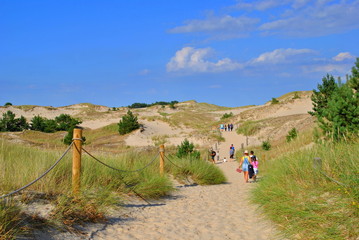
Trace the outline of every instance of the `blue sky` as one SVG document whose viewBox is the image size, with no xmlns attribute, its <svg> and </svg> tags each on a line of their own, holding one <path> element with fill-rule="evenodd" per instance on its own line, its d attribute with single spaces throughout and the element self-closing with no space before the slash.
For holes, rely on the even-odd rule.
<svg viewBox="0 0 359 240">
<path fill-rule="evenodd" d="M 251 1 L 233 0 L 161 0 L 153 1 L 137 0 L 125 1 L 105 0 L 101 1 L 85 0 L 40 1 L 36 0 L 0 0 L 0 80 L 1 86 L 0 105 L 10 102 L 17 105 L 63 106 L 87 102 L 111 107 L 126 106 L 136 102 L 151 103 L 157 101 L 180 101 L 193 100 L 231 107 L 263 103 L 288 92 L 314 89 L 327 73 L 337 76 L 346 76 L 359 55 L 359 1 L 301 0 L 284 0 L 280 1 L 266 0 Z"/>
</svg>

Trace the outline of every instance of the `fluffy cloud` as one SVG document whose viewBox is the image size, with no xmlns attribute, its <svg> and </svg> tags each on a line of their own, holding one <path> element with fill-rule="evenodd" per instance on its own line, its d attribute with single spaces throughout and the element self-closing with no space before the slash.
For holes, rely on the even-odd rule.
<svg viewBox="0 0 359 240">
<path fill-rule="evenodd" d="M 294 61 L 296 59 L 302 58 L 302 56 L 306 54 L 310 54 L 311 55 L 315 53 L 316 52 L 310 49 L 295 49 L 289 48 L 287 49 L 277 49 L 270 52 L 267 52 L 262 54 L 258 57 L 250 61 L 249 64 L 271 64 L 286 63 Z"/>
<path fill-rule="evenodd" d="M 330 59 L 321 59 L 314 61 L 309 65 L 309 64 L 303 67 L 304 70 L 308 72 L 320 72 L 333 74 L 340 75 L 344 75 L 348 73 L 353 65 L 354 61 L 355 61 L 355 57 L 353 56 L 348 52 L 341 52 L 335 56 Z"/>
<path fill-rule="evenodd" d="M 169 30 L 170 33 L 192 33 L 197 32 L 214 35 L 217 38 L 232 38 L 243 37 L 248 36 L 248 33 L 253 30 L 255 24 L 259 23 L 259 19 L 251 18 L 243 16 L 237 17 L 233 17 L 229 15 L 221 16 L 222 17 L 212 15 L 207 17 L 207 19 L 201 20 L 192 20 L 186 21 L 186 24 Z"/>
<path fill-rule="evenodd" d="M 284 49 L 276 49 L 272 51 L 262 53 L 257 57 L 241 63 L 232 60 L 228 58 L 224 58 L 216 61 L 211 61 L 209 60 L 214 51 L 210 48 L 202 48 L 198 49 L 191 47 L 185 47 L 176 52 L 176 53 L 167 64 L 167 72 L 174 72 L 198 73 L 219 72 L 226 72 L 240 70 L 241 74 L 257 75 L 266 72 L 267 75 L 269 71 L 276 76 L 287 77 L 291 76 L 291 73 L 320 73 L 324 74 L 329 73 L 339 75 L 347 74 L 356 58 L 348 52 L 342 52 L 331 58 L 318 58 L 319 53 L 311 49 L 294 49 L 290 48 Z"/>
<path fill-rule="evenodd" d="M 348 59 L 351 60 L 355 59 L 354 55 L 353 57 L 349 52 L 342 52 L 340 53 L 331 59 L 333 59 L 335 61 L 340 62 Z"/>
<path fill-rule="evenodd" d="M 192 47 L 185 47 L 180 50 L 176 52 L 175 56 L 168 62 L 166 67 L 168 72 L 182 71 L 193 72 L 220 72 L 231 71 L 242 68 L 242 64 L 235 62 L 228 58 L 224 58 L 217 61 L 216 62 L 210 61 L 208 59 L 213 51 L 212 49 L 206 48 L 196 49 Z"/>
</svg>

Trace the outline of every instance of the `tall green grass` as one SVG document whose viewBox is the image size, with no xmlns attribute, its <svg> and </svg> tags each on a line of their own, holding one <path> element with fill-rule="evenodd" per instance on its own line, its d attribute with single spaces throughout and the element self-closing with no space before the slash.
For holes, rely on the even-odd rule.
<svg viewBox="0 0 359 240">
<path fill-rule="evenodd" d="M 109 207 L 119 205 L 125 195 L 139 195 L 146 199 L 156 199 L 168 194 L 174 189 L 170 175 L 180 178 L 189 175 L 199 184 L 218 184 L 226 181 L 222 172 L 216 167 L 203 160 L 191 161 L 177 159 L 179 165 L 184 163 L 187 170 L 182 173 L 166 162 L 166 174 L 162 175 L 159 172 L 159 160 L 158 149 L 144 151 L 138 151 L 130 150 L 124 153 L 118 154 L 91 152 L 97 159 L 114 168 L 126 171 L 117 171 L 102 165 L 84 152 L 82 156 L 81 185 L 81 194 L 77 197 L 72 196 L 71 190 L 72 186 L 72 153 L 71 149 L 58 165 L 43 178 L 21 193 L 26 195 L 34 192 L 43 193 L 51 198 L 56 207 L 52 214 L 55 223 L 76 224 L 82 221 L 104 220 L 104 214 Z M 2 171 L 0 175 L 0 195 L 6 194 L 27 184 L 37 178 L 49 168 L 62 155 L 66 148 L 59 150 L 47 150 L 10 143 L 0 138 L 0 167 Z M 9 214 L 0 209 L 0 229 L 7 229 L 14 221 L 8 218 Z M 127 172 L 145 167 L 153 160 L 153 163 L 141 171 Z"/>
<path fill-rule="evenodd" d="M 270 218 L 276 222 L 288 238 L 293 239 L 356 239 L 359 235 L 359 163 L 358 159 L 359 151 L 359 144 L 340 143 L 336 144 L 317 145 L 311 148 L 293 151 L 283 152 L 277 151 L 273 159 L 261 163 L 260 167 L 261 175 L 264 175 L 258 186 L 254 191 L 254 202 L 259 203 Z M 322 172 L 313 167 L 313 160 L 316 156 L 322 159 Z M 288 145 L 293 147 L 300 139 Z M 339 181 L 342 185 L 335 183 Z"/>
<path fill-rule="evenodd" d="M 222 171 L 217 167 L 211 163 L 207 161 L 196 159 L 187 158 L 185 159 L 181 159 L 173 156 L 169 158 L 171 162 L 167 161 L 166 168 L 167 172 L 169 172 L 178 179 L 182 180 L 190 176 L 195 183 L 203 185 L 207 185 L 220 184 L 226 182 L 226 178 Z"/>
</svg>

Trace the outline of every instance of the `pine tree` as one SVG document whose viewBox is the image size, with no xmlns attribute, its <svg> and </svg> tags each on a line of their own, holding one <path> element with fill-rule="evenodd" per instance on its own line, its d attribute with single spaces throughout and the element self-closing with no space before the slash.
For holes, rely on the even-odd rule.
<svg viewBox="0 0 359 240">
<path fill-rule="evenodd" d="M 121 136 L 122 135 L 132 132 L 132 131 L 137 129 L 140 128 L 140 124 L 138 123 L 137 116 L 134 116 L 132 112 L 129 109 L 127 113 L 127 114 L 123 116 L 119 123 L 118 124 L 119 128 L 118 130 Z"/>
<path fill-rule="evenodd" d="M 357 57 L 356 62 L 354 67 L 352 67 L 352 74 L 349 78 L 348 82 L 350 87 L 355 90 L 358 95 L 359 89 L 359 57 L 358 59 Z"/>
<path fill-rule="evenodd" d="M 335 92 L 338 87 L 337 83 L 332 75 L 327 74 L 326 76 L 322 78 L 322 84 L 318 84 L 318 87 L 317 85 L 319 91 L 313 90 L 313 94 L 311 97 L 312 102 L 313 106 L 313 112 L 309 112 L 310 115 L 316 116 L 319 118 L 323 117 L 323 110 L 327 108 L 329 99 L 330 99 L 331 95 Z"/>
</svg>

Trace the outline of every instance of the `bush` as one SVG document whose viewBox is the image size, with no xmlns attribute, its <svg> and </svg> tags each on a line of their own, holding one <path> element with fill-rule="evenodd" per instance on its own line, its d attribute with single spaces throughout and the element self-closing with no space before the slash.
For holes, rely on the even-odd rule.
<svg viewBox="0 0 359 240">
<path fill-rule="evenodd" d="M 52 133 L 58 131 L 68 131 L 72 130 L 75 126 L 81 123 L 82 122 L 70 116 L 71 115 L 65 114 L 61 114 L 53 119 L 49 119 L 39 116 L 34 116 L 31 121 L 31 130 L 39 131 L 48 133 Z"/>
<path fill-rule="evenodd" d="M 294 95 L 293 99 L 300 99 L 300 95 L 299 97 L 298 92 L 295 92 Z"/>
<path fill-rule="evenodd" d="M 4 132 L 7 131 L 12 132 L 21 131 L 25 130 L 29 128 L 29 125 L 24 117 L 22 116 L 19 118 L 15 118 L 15 114 L 13 112 L 9 111 L 5 112 L 7 113 L 3 113 L 3 117 L 1 118 L 0 119 L 0 132 Z"/>
<path fill-rule="evenodd" d="M 233 113 L 232 112 L 228 113 L 230 114 L 226 113 L 221 117 L 221 120 L 229 118 L 233 116 Z"/>
<path fill-rule="evenodd" d="M 288 135 L 286 137 L 286 141 L 289 142 L 297 137 L 298 133 L 297 129 L 296 128 L 292 128 L 288 133 Z"/>
<path fill-rule="evenodd" d="M 63 140 L 64 144 L 69 145 L 72 143 L 73 136 L 73 132 L 75 127 L 73 127 L 69 129 L 66 135 Z M 82 140 L 83 144 L 85 143 L 86 139 L 83 135 L 82 137 Z"/>
<path fill-rule="evenodd" d="M 129 109 L 127 113 L 127 114 L 123 116 L 119 123 L 118 124 L 119 129 L 118 130 L 120 134 L 121 135 L 123 135 L 132 132 L 132 131 L 140 128 L 140 124 L 138 123 L 137 116 L 134 116 L 132 112 Z"/>
<path fill-rule="evenodd" d="M 271 103 L 272 104 L 278 104 L 279 102 L 276 98 L 272 98 Z"/>
<path fill-rule="evenodd" d="M 8 103 L 5 103 L 4 107 L 5 105 L 5 107 L 10 106 L 14 105 L 13 104 L 9 102 L 6 102 Z"/>
<path fill-rule="evenodd" d="M 55 118 L 55 122 L 57 123 L 57 130 L 60 131 L 67 131 L 79 124 L 83 122 L 71 117 L 70 115 L 66 114 L 62 114 Z"/>
<path fill-rule="evenodd" d="M 268 139 L 267 141 L 263 141 L 262 144 L 262 149 L 267 151 L 271 149 L 271 145 Z"/>
<path fill-rule="evenodd" d="M 200 159 L 200 152 L 196 150 L 194 150 L 194 144 L 189 142 L 186 138 L 181 144 L 181 145 L 177 147 L 177 151 L 176 156 L 179 158 L 186 158 L 188 157 L 192 159 Z"/>
</svg>

